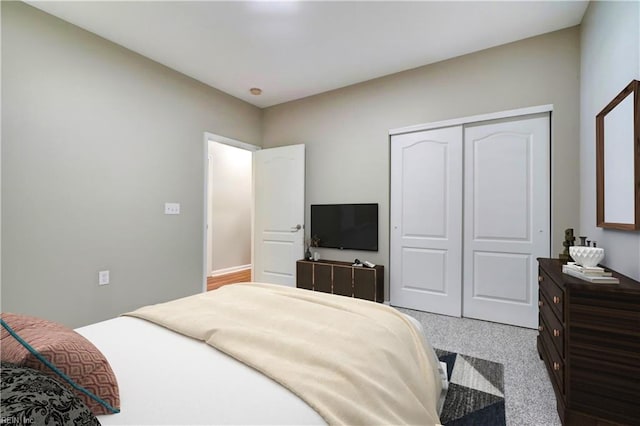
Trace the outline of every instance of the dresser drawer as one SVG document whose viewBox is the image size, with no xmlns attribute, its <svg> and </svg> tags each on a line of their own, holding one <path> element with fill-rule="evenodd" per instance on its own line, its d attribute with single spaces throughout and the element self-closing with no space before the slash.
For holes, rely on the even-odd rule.
<svg viewBox="0 0 640 426">
<path fill-rule="evenodd" d="M 564 306 L 565 298 L 563 289 L 556 284 L 543 270 L 539 269 L 539 288 L 545 295 L 550 303 L 551 308 L 555 313 L 558 319 L 563 323 L 565 322 L 564 311 Z"/>
<path fill-rule="evenodd" d="M 548 339 L 552 342 L 560 356 L 564 359 L 565 353 L 564 337 L 565 331 L 564 327 L 552 311 L 552 305 L 543 293 L 539 291 L 539 305 L 540 317 L 545 321 L 540 323 L 539 328 L 539 332 L 549 334 Z"/>
<path fill-rule="evenodd" d="M 549 375 L 555 387 L 559 394 L 564 395 L 565 391 L 564 360 L 559 354 L 551 339 L 549 332 L 542 331 L 540 334 L 546 354 L 545 360 L 549 373 Z M 549 326 L 541 315 L 539 318 L 540 320 L 540 324 L 543 328 L 547 329 Z"/>
</svg>

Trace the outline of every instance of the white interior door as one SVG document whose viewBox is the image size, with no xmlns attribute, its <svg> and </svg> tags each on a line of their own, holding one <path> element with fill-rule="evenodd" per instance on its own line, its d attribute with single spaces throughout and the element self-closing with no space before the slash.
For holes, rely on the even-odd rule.
<svg viewBox="0 0 640 426">
<path fill-rule="evenodd" d="M 462 126 L 445 128 L 393 136 L 391 143 L 391 212 L 390 301 L 391 305 L 455 316 L 461 315 L 462 233 Z"/>
<path fill-rule="evenodd" d="M 549 114 L 539 115 L 466 126 L 465 137 L 464 255 L 463 316 L 533 328 L 538 324 L 538 288 L 536 258 L 550 256 L 550 180 L 549 153 L 550 137 Z"/>
<path fill-rule="evenodd" d="M 253 158 L 253 182 L 255 203 L 254 208 L 254 224 L 253 281 L 288 285 L 295 288 L 296 261 L 303 258 L 304 244 L 304 199 L 305 177 L 305 145 L 294 145 L 256 151 Z"/>
</svg>

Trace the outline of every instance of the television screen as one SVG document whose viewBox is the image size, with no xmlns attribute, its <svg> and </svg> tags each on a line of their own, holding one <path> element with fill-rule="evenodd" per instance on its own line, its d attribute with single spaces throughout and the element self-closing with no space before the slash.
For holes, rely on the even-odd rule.
<svg viewBox="0 0 640 426">
<path fill-rule="evenodd" d="M 333 204 L 329 205 L 311 205 L 311 237 L 317 239 L 319 247 L 357 250 L 378 251 L 378 204 Z"/>
</svg>

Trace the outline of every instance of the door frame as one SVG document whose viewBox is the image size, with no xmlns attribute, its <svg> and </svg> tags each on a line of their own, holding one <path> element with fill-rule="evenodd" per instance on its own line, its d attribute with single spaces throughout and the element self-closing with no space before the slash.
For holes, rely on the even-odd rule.
<svg viewBox="0 0 640 426">
<path fill-rule="evenodd" d="M 203 193 L 203 241 L 202 272 L 202 291 L 207 292 L 207 278 L 208 274 L 207 267 L 208 245 L 208 223 L 209 205 L 208 201 L 209 179 L 209 142 L 216 142 L 253 152 L 263 149 L 261 147 L 223 136 L 208 132 L 204 132 L 203 155 L 204 162 Z M 254 212 L 254 197 L 252 191 L 251 220 L 251 261 L 253 266 L 253 244 L 254 234 L 253 230 Z M 253 170 L 250 172 L 253 174 Z"/>
</svg>

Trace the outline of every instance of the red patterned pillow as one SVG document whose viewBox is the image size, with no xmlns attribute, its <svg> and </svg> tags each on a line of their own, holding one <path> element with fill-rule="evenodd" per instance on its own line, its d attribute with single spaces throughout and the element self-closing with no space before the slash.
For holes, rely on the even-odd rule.
<svg viewBox="0 0 640 426">
<path fill-rule="evenodd" d="M 118 410 L 120 405 L 117 380 L 108 362 L 101 352 L 88 340 L 74 331 L 60 324 L 38 318 L 8 313 L 3 313 L 2 318 L 13 330 L 21 338 L 53 365 L 78 385 L 98 397 L 98 401 L 64 381 L 58 373 L 48 367 L 2 327 L 0 351 L 0 358 L 4 361 L 42 371 L 52 376 L 72 389 L 95 415 L 114 413 L 108 406 Z"/>
<path fill-rule="evenodd" d="M 2 313 L 1 318 L 17 333 L 21 335 L 24 330 L 38 330 L 43 334 L 50 331 L 69 330 L 68 328 L 60 324 L 34 317 L 9 313 Z M 27 358 L 30 354 L 27 348 L 17 342 L 4 327 L 0 327 L 0 336 L 2 344 L 0 351 L 2 361 L 9 362 L 18 365 L 23 365 Z"/>
</svg>

